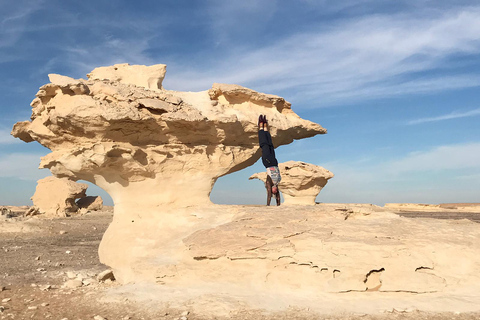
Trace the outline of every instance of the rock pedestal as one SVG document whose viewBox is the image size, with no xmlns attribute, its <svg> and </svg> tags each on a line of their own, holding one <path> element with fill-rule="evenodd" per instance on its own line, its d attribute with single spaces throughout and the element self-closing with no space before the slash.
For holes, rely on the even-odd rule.
<svg viewBox="0 0 480 320">
<path fill-rule="evenodd" d="M 279 167 L 282 179 L 279 185 L 279 189 L 283 195 L 285 205 L 314 205 L 317 196 L 330 179 L 334 177 L 333 173 L 323 167 L 298 161 L 287 161 L 289 162 L 280 163 Z M 260 172 L 249 177 L 250 180 L 254 179 L 258 179 L 265 182 L 267 176 L 267 172 Z"/>
</svg>

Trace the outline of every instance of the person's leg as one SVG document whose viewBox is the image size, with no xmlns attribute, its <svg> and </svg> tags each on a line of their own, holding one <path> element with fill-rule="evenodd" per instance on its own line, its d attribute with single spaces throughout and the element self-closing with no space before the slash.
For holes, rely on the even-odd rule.
<svg viewBox="0 0 480 320">
<path fill-rule="evenodd" d="M 258 133 L 259 141 L 259 145 L 263 150 L 264 146 L 265 146 L 269 145 L 269 141 L 268 139 L 269 133 L 263 130 L 259 130 Z"/>
</svg>

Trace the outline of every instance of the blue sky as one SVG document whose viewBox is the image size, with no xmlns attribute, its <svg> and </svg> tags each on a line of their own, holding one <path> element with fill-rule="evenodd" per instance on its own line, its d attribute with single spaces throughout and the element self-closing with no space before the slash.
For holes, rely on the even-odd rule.
<svg viewBox="0 0 480 320">
<path fill-rule="evenodd" d="M 119 63 L 142 64 L 167 63 L 166 89 L 196 91 L 207 90 L 214 82 L 239 84 L 263 92 L 280 95 L 292 103 L 292 109 L 302 117 L 319 123 L 328 129 L 328 134 L 295 142 L 277 149 L 278 161 L 299 160 L 325 167 L 335 174 L 316 200 L 323 202 L 362 202 L 382 205 L 389 202 L 480 202 L 480 5 L 478 1 L 376 0 L 317 1 L 311 0 L 283 1 L 278 0 L 134 1 L 91 1 L 1 0 L 0 17 L 0 204 L 30 204 L 37 180 L 48 175 L 48 171 L 37 169 L 40 157 L 49 152 L 37 143 L 26 144 L 8 135 L 14 123 L 29 119 L 31 111 L 29 104 L 40 86 L 48 82 L 48 72 L 81 78 L 96 67 Z M 211 197 L 215 203 L 242 204 L 264 204 L 265 190 L 258 180 L 248 181 L 249 175 L 264 170 L 260 162 L 253 166 L 218 180 Z M 101 195 L 111 201 L 101 190 L 92 186 L 87 193 Z"/>
</svg>

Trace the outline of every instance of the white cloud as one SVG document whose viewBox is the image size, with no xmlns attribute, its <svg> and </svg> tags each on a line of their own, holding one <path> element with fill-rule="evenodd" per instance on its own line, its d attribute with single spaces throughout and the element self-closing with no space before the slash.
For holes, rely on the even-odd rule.
<svg viewBox="0 0 480 320">
<path fill-rule="evenodd" d="M 0 177 L 14 177 L 23 180 L 31 180 L 35 181 L 45 177 L 51 175 L 49 170 L 45 169 L 38 169 L 40 158 L 45 154 L 40 154 L 34 153 L 30 154 L 26 153 L 14 153 L 6 155 L 0 157 Z"/>
<path fill-rule="evenodd" d="M 476 143 L 446 145 L 408 154 L 397 160 L 373 160 L 367 163 L 353 159 L 336 162 L 318 164 L 335 173 L 335 177 L 329 181 L 328 186 L 320 193 L 319 200 L 329 202 L 369 202 L 382 205 L 386 202 L 424 202 L 431 203 L 454 202 L 477 202 L 480 185 L 480 142 Z"/>
<path fill-rule="evenodd" d="M 407 124 L 412 125 L 430 122 L 434 122 L 447 120 L 461 118 L 476 116 L 480 115 L 480 108 L 476 109 L 470 111 L 462 112 L 455 111 L 448 114 L 434 117 L 430 117 L 417 119 L 409 121 Z"/>
<path fill-rule="evenodd" d="M 391 162 L 385 166 L 386 170 L 396 174 L 400 174 L 404 172 L 432 171 L 445 170 L 479 169 L 480 169 L 480 143 L 469 143 L 467 144 L 447 145 L 437 147 L 427 151 L 412 153 L 400 160 Z"/>
<path fill-rule="evenodd" d="M 4 129 L 0 129 L 0 145 L 19 144 L 22 142 L 22 141 L 10 135 L 10 130 Z"/>
<path fill-rule="evenodd" d="M 24 1 L 20 0 L 13 3 L 2 3 L 2 10 L 0 13 L 0 36 L 0 48 L 11 46 L 21 38 L 27 26 L 29 16 L 41 9 L 44 1 L 42 0 L 26 0 Z"/>
<path fill-rule="evenodd" d="M 350 99 L 397 95 L 407 93 L 422 93 L 480 85 L 480 77 L 476 75 L 458 73 L 451 67 L 449 76 L 441 75 L 426 75 L 419 77 L 412 75 L 432 70 L 445 71 L 450 64 L 445 62 L 453 56 L 460 54 L 467 55 L 480 53 L 480 7 L 471 7 L 467 9 L 447 10 L 441 15 L 415 13 L 391 15 L 381 15 L 369 16 L 333 23 L 328 27 L 306 33 L 299 33 L 259 49 L 240 49 L 234 54 L 222 58 L 221 62 L 207 70 L 187 71 L 167 76 L 167 82 L 172 89 L 203 90 L 210 86 L 214 77 L 217 82 L 238 83 L 269 92 L 287 91 L 298 92 L 298 99 L 318 99 L 320 103 L 329 104 Z"/>
</svg>

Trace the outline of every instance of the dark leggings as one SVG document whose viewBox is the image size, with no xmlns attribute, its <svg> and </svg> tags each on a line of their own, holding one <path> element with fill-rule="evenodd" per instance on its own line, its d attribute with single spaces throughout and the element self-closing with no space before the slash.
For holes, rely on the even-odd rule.
<svg viewBox="0 0 480 320">
<path fill-rule="evenodd" d="M 264 165 L 266 168 L 274 166 L 278 166 L 278 162 L 275 156 L 275 152 L 270 133 L 268 131 L 260 130 L 258 131 L 259 143 L 259 144 L 262 150 L 262 161 Z"/>
</svg>

